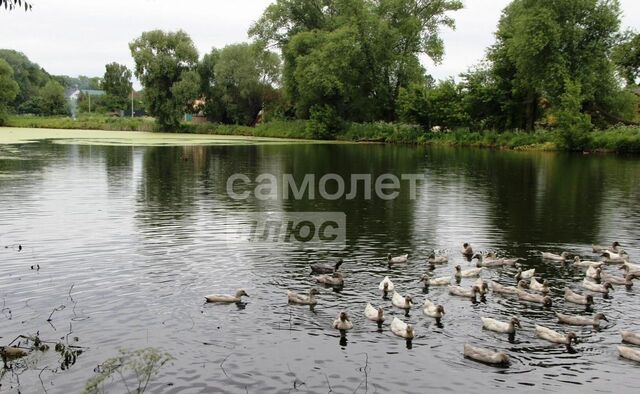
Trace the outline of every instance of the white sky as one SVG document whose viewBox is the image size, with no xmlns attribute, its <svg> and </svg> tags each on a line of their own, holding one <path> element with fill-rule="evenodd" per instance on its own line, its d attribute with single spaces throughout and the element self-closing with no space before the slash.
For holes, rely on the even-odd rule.
<svg viewBox="0 0 640 394">
<path fill-rule="evenodd" d="M 165 0 L 31 0 L 33 11 L 27 13 L 20 11 L 8 12 L 0 11 L 1 42 L 0 47 L 19 50 L 52 74 L 103 76 L 104 65 L 113 61 L 133 67 L 128 43 L 145 31 L 155 29 L 173 30 L 184 29 L 194 41 L 201 55 L 216 47 L 247 40 L 247 30 L 272 0 L 193 0 L 187 1 Z M 464 0 L 465 8 L 455 13 L 457 27 L 455 31 L 443 30 L 446 52 L 444 60 L 438 67 L 426 60 L 424 64 L 430 74 L 439 79 L 457 75 L 477 63 L 483 56 L 486 47 L 493 43 L 493 34 L 502 9 L 508 4 L 510 0 Z M 623 12 L 623 26 L 640 29 L 640 0 L 620 0 Z"/>
</svg>

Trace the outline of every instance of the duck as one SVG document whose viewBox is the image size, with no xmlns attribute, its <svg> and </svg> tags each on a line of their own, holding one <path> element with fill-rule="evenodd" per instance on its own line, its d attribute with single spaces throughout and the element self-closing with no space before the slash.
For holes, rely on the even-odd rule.
<svg viewBox="0 0 640 394">
<path fill-rule="evenodd" d="M 575 256 L 574 258 L 574 262 L 571 264 L 575 267 L 586 268 L 593 267 L 597 268 L 602 266 L 604 264 L 603 262 L 589 261 L 582 261 L 579 256 Z"/>
<path fill-rule="evenodd" d="M 594 302 L 593 296 L 589 294 L 584 295 L 574 292 L 570 289 L 565 287 L 564 292 L 564 297 L 567 302 L 583 305 L 587 305 L 588 306 L 593 304 Z"/>
<path fill-rule="evenodd" d="M 552 307 L 552 299 L 548 296 L 535 294 L 524 291 L 518 291 L 518 296 L 519 300 L 524 301 L 542 304 L 546 307 Z"/>
<path fill-rule="evenodd" d="M 548 282 L 545 278 L 541 284 L 536 278 L 532 277 L 530 280 L 529 289 L 545 294 L 549 293 L 550 289 L 549 288 Z"/>
<path fill-rule="evenodd" d="M 624 277 L 619 277 L 615 276 L 605 273 L 601 274 L 601 279 L 612 284 L 619 285 L 623 285 L 629 288 L 633 286 L 633 280 L 635 277 L 633 273 L 626 274 Z"/>
<path fill-rule="evenodd" d="M 318 263 L 310 266 L 312 273 L 327 274 L 331 274 L 338 271 L 338 270 L 343 263 L 343 259 L 339 259 L 335 264 L 326 264 Z"/>
<path fill-rule="evenodd" d="M 534 277 L 535 273 L 535 268 L 524 271 L 520 268 L 518 268 L 518 272 L 516 273 L 514 277 L 516 281 L 520 281 L 522 279 L 530 279 Z"/>
<path fill-rule="evenodd" d="M 334 274 L 326 274 L 320 275 L 315 277 L 315 280 L 320 283 L 336 286 L 340 286 L 344 285 L 344 277 L 341 273 L 337 272 L 332 273 Z"/>
<path fill-rule="evenodd" d="M 406 339 L 413 339 L 415 335 L 412 325 L 406 323 L 396 317 L 393 318 L 391 325 L 391 331 L 396 335 L 402 337 Z"/>
<path fill-rule="evenodd" d="M 455 273 L 454 275 L 458 281 L 462 278 L 472 277 L 476 277 L 480 275 L 484 269 L 483 267 L 470 269 L 466 270 L 461 270 L 461 266 L 460 265 L 456 265 L 455 269 Z"/>
<path fill-rule="evenodd" d="M 288 298 L 288 302 L 290 303 L 304 305 L 317 305 L 317 300 L 314 296 L 320 294 L 319 290 L 315 288 L 311 288 L 308 296 L 302 295 L 290 290 L 287 292 Z"/>
<path fill-rule="evenodd" d="M 640 362 L 640 349 L 637 349 L 625 346 L 617 346 L 620 355 L 624 358 L 638 362 Z"/>
<path fill-rule="evenodd" d="M 353 324 L 350 320 L 349 317 L 346 312 L 342 311 L 338 316 L 333 322 L 333 328 L 343 331 L 351 330 L 353 328 Z"/>
<path fill-rule="evenodd" d="M 612 247 L 608 248 L 598 245 L 592 245 L 592 249 L 593 253 L 601 253 L 605 251 L 610 250 L 617 253 L 619 251 L 618 247 L 622 246 L 618 241 L 614 241 L 611 246 Z"/>
<path fill-rule="evenodd" d="M 614 264 L 618 264 L 628 262 L 629 257 L 628 255 L 624 250 L 620 249 L 619 253 L 616 253 L 608 250 L 603 252 L 601 256 L 604 257 L 604 261 L 605 263 Z"/>
<path fill-rule="evenodd" d="M 466 289 L 459 286 L 449 286 L 448 290 L 450 295 L 451 295 L 470 298 L 475 301 L 477 299 L 477 295 L 480 294 L 480 289 L 476 286 L 471 287 L 470 289 Z"/>
<path fill-rule="evenodd" d="M 406 263 L 408 260 L 408 254 L 400 255 L 401 256 L 392 257 L 391 254 L 388 254 L 387 257 L 388 263 L 389 265 Z"/>
<path fill-rule="evenodd" d="M 369 303 L 368 303 L 365 308 L 364 313 L 366 318 L 373 321 L 381 323 L 385 320 L 384 312 L 382 307 L 375 308 Z"/>
<path fill-rule="evenodd" d="M 599 267 L 595 268 L 592 266 L 590 266 L 587 270 L 585 274 L 585 277 L 598 280 L 601 278 L 602 269 Z"/>
<path fill-rule="evenodd" d="M 622 330 L 621 332 L 622 340 L 625 342 L 630 343 L 636 345 L 640 345 L 640 333 L 636 333 L 636 332 Z"/>
<path fill-rule="evenodd" d="M 473 256 L 473 250 L 472 246 L 468 243 L 464 242 L 462 248 L 462 252 L 461 250 L 462 255 L 469 257 Z"/>
<path fill-rule="evenodd" d="M 508 366 L 510 363 L 510 359 L 505 353 L 501 352 L 496 352 L 489 349 L 478 347 L 473 346 L 465 342 L 464 347 L 464 356 L 473 360 L 488 364 L 497 365 Z"/>
<path fill-rule="evenodd" d="M 485 317 L 481 317 L 483 328 L 494 332 L 510 334 L 515 334 L 516 328 L 520 329 L 521 327 L 520 323 L 518 319 L 514 317 L 508 322 L 504 322 L 491 318 Z"/>
<path fill-rule="evenodd" d="M 420 282 L 424 282 L 425 287 L 434 286 L 439 286 L 450 285 L 451 281 L 451 277 L 449 276 L 434 278 L 432 278 L 428 275 L 423 275 L 421 279 L 420 278 Z"/>
<path fill-rule="evenodd" d="M 563 344 L 567 346 L 571 346 L 572 341 L 577 344 L 577 338 L 576 334 L 572 332 L 568 332 L 565 334 L 560 333 L 544 326 L 536 325 L 535 327 L 536 335 L 540 338 L 556 344 Z"/>
<path fill-rule="evenodd" d="M 476 264 L 477 267 L 489 267 L 487 268 L 495 267 L 510 266 L 515 265 L 517 261 L 522 260 L 519 258 L 506 259 L 504 258 L 497 258 L 492 254 L 485 257 L 479 254 L 476 254 L 475 257 L 478 261 Z"/>
<path fill-rule="evenodd" d="M 400 337 L 407 339 L 412 339 L 416 336 L 412 325 L 404 322 L 396 317 L 395 316 L 391 322 L 391 332 Z"/>
<path fill-rule="evenodd" d="M 489 288 L 487 283 L 483 281 L 483 279 L 479 277 L 474 283 L 474 286 L 478 287 L 479 290 L 480 288 L 480 295 L 483 296 L 487 293 Z"/>
<path fill-rule="evenodd" d="M 389 294 L 387 293 L 394 291 L 395 287 L 393 283 L 389 278 L 388 276 L 385 276 L 383 280 L 380 282 L 379 286 L 379 290 L 382 290 L 385 298 Z"/>
<path fill-rule="evenodd" d="M 13 346 L 0 346 L 0 355 L 3 360 L 11 360 L 21 358 L 27 356 L 28 352 L 23 349 Z"/>
<path fill-rule="evenodd" d="M 525 291 L 527 285 L 524 280 L 520 280 L 517 287 L 513 286 L 505 286 L 493 281 L 490 281 L 490 286 L 492 291 L 496 293 L 507 294 L 511 294 L 516 295 L 521 291 Z"/>
<path fill-rule="evenodd" d="M 392 304 L 397 307 L 401 309 L 408 310 L 412 308 L 413 304 L 412 298 L 408 295 L 403 297 L 399 293 L 395 292 L 394 291 L 392 298 Z"/>
<path fill-rule="evenodd" d="M 607 296 L 609 294 L 609 290 L 613 290 L 614 289 L 611 283 L 609 282 L 605 282 L 602 284 L 598 284 L 586 278 L 582 281 L 582 286 L 586 289 L 595 292 L 603 293 Z"/>
<path fill-rule="evenodd" d="M 627 261 L 621 265 L 619 269 L 624 270 L 627 274 L 631 273 L 640 272 L 640 265 L 638 264 L 633 264 Z"/>
<path fill-rule="evenodd" d="M 542 252 L 542 258 L 548 260 L 559 261 L 564 262 L 568 260 L 569 258 L 569 253 L 565 251 L 560 254 L 560 255 L 552 253 L 546 252 Z"/>
<path fill-rule="evenodd" d="M 445 316 L 445 311 L 442 305 L 437 305 L 430 300 L 426 299 L 423 305 L 423 312 L 425 315 L 436 319 L 436 323 L 440 325 L 441 319 Z"/>
<path fill-rule="evenodd" d="M 433 253 L 428 257 L 427 262 L 431 264 L 446 264 L 448 261 L 448 256 L 436 256 L 435 253 Z"/>
<path fill-rule="evenodd" d="M 575 315 L 569 315 L 563 314 L 556 312 L 556 315 L 560 323 L 579 326 L 590 326 L 598 327 L 601 320 L 608 321 L 608 320 L 603 313 L 598 313 L 590 317 L 581 316 Z"/>
<path fill-rule="evenodd" d="M 237 303 L 241 302 L 241 297 L 243 296 L 250 297 L 243 289 L 238 289 L 234 295 L 215 294 L 209 295 L 205 297 L 207 302 L 214 303 Z"/>
</svg>

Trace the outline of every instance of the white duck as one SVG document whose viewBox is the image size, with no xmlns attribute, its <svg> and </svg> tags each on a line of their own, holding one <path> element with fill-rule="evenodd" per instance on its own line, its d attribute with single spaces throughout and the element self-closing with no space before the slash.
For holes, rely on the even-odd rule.
<svg viewBox="0 0 640 394">
<path fill-rule="evenodd" d="M 602 257 L 604 257 L 604 261 L 607 263 L 613 264 L 626 263 L 629 258 L 628 254 L 623 250 L 621 248 L 619 253 L 617 253 L 610 251 L 605 251 L 602 253 Z"/>
<path fill-rule="evenodd" d="M 317 305 L 317 300 L 314 296 L 321 293 L 315 288 L 311 288 L 308 296 L 302 295 L 290 290 L 287 292 L 288 298 L 288 302 L 290 303 L 304 305 Z"/>
<path fill-rule="evenodd" d="M 466 289 L 459 286 L 449 286 L 448 290 L 450 295 L 458 296 L 462 297 L 471 298 L 472 300 L 476 300 L 477 295 L 480 294 L 480 289 L 476 286 L 471 287 L 470 289 Z"/>
<path fill-rule="evenodd" d="M 337 329 L 341 331 L 345 331 L 349 330 L 353 328 L 353 325 L 348 316 L 346 312 L 342 311 L 338 316 L 333 322 L 333 328 Z"/>
<path fill-rule="evenodd" d="M 408 260 L 408 254 L 392 257 L 391 254 L 388 254 L 387 257 L 388 263 L 389 265 L 406 263 Z"/>
<path fill-rule="evenodd" d="M 520 322 L 517 318 L 513 317 L 508 323 L 504 322 L 494 319 L 486 317 L 481 317 L 483 328 L 492 331 L 500 333 L 515 334 L 517 328 L 521 328 Z"/>
<path fill-rule="evenodd" d="M 392 298 L 392 304 L 398 308 L 406 310 L 408 310 L 412 308 L 413 304 L 411 296 L 408 295 L 404 297 L 399 294 L 400 293 L 394 292 Z"/>
<path fill-rule="evenodd" d="M 548 293 L 550 289 L 548 283 L 546 279 L 541 283 L 535 279 L 533 276 L 530 280 L 529 289 L 535 291 L 540 292 L 544 294 Z"/>
<path fill-rule="evenodd" d="M 571 264 L 575 267 L 585 268 L 592 267 L 598 268 L 596 267 L 601 267 L 604 263 L 600 261 L 582 261 L 579 256 L 575 256 L 574 258 L 574 262 Z"/>
<path fill-rule="evenodd" d="M 617 346 L 620 355 L 624 358 L 638 362 L 640 362 L 640 349 L 637 349 L 625 346 Z"/>
<path fill-rule="evenodd" d="M 575 315 L 569 315 L 563 314 L 556 312 L 556 316 L 558 317 L 558 322 L 566 324 L 580 326 L 591 326 L 598 327 L 601 320 L 608 321 L 608 320 L 603 313 L 598 313 L 590 317 L 581 316 Z"/>
<path fill-rule="evenodd" d="M 396 335 L 402 337 L 406 339 L 413 339 L 415 334 L 413 327 L 409 324 L 407 324 L 401 320 L 396 317 L 393 318 L 391 325 L 391 331 Z"/>
<path fill-rule="evenodd" d="M 569 258 L 569 253 L 565 251 L 560 254 L 560 255 L 552 253 L 546 252 L 542 252 L 542 258 L 544 259 L 563 262 L 567 261 Z"/>
<path fill-rule="evenodd" d="M 501 352 L 496 352 L 485 348 L 475 347 L 468 344 L 464 344 L 464 356 L 469 358 L 483 363 L 506 366 L 510 364 L 510 359 L 505 353 Z"/>
<path fill-rule="evenodd" d="M 493 281 L 490 281 L 490 286 L 492 291 L 496 293 L 516 295 L 521 291 L 525 291 L 527 285 L 524 280 L 520 280 L 517 287 L 513 286 L 505 286 Z"/>
<path fill-rule="evenodd" d="M 519 268 L 517 273 L 516 273 L 514 277 L 516 281 L 519 281 L 523 279 L 530 279 L 534 277 L 535 273 L 535 268 L 524 271 L 523 272 L 521 268 Z"/>
<path fill-rule="evenodd" d="M 598 292 L 603 293 L 608 296 L 609 290 L 613 290 L 613 286 L 610 282 L 606 282 L 602 284 L 598 284 L 586 278 L 582 281 L 582 286 L 586 289 L 594 292 Z"/>
<path fill-rule="evenodd" d="M 379 290 L 383 291 L 385 297 L 386 297 L 388 293 L 394 291 L 395 287 L 393 283 L 389 278 L 388 276 L 385 276 L 383 280 L 380 282 L 379 286 Z"/>
<path fill-rule="evenodd" d="M 622 340 L 625 342 L 630 343 L 636 345 L 640 345 L 640 333 L 637 333 L 629 331 L 622 330 L 621 332 Z"/>
<path fill-rule="evenodd" d="M 619 277 L 611 275 L 606 273 L 602 273 L 601 278 L 603 280 L 612 284 L 619 285 L 623 285 L 629 288 L 633 286 L 633 280 L 636 276 L 632 273 L 627 274 L 623 277 Z"/>
<path fill-rule="evenodd" d="M 461 270 L 460 264 L 455 267 L 455 275 L 456 279 L 466 278 L 471 277 L 476 277 L 480 276 L 480 275 L 484 269 L 483 267 L 470 269 L 466 270 Z"/>
<path fill-rule="evenodd" d="M 421 279 L 420 278 L 420 282 L 424 282 L 425 287 L 434 286 L 441 286 L 450 285 L 451 283 L 451 277 L 449 276 L 435 278 L 431 278 L 431 277 L 427 275 L 423 275 Z"/>
<path fill-rule="evenodd" d="M 205 297 L 207 302 L 214 303 L 237 303 L 241 302 L 241 297 L 243 296 L 250 297 L 242 288 L 236 291 L 235 295 L 213 294 Z"/>
<path fill-rule="evenodd" d="M 436 319 L 436 324 L 440 324 L 441 319 L 444 317 L 445 313 L 443 306 L 434 304 L 431 300 L 426 299 L 423 305 L 423 312 L 425 315 Z"/>
<path fill-rule="evenodd" d="M 586 277 L 589 278 L 599 280 L 601 277 L 602 269 L 599 267 L 595 268 L 592 266 L 590 266 L 587 270 L 585 274 Z"/>
<path fill-rule="evenodd" d="M 436 256 L 435 253 L 433 253 L 428 257 L 427 262 L 433 264 L 444 264 L 448 262 L 448 256 Z"/>
<path fill-rule="evenodd" d="M 598 245 L 592 245 L 592 249 L 593 253 L 601 253 L 608 250 L 612 251 L 617 253 L 620 250 L 617 248 L 621 246 L 619 242 L 618 241 L 614 241 L 611 246 L 612 247 L 608 248 Z"/>
<path fill-rule="evenodd" d="M 592 305 L 594 302 L 593 296 L 589 294 L 584 295 L 574 292 L 570 289 L 565 287 L 564 292 L 565 292 L 564 297 L 567 302 L 583 305 Z"/>
<path fill-rule="evenodd" d="M 620 269 L 625 271 L 627 273 L 631 273 L 640 272 L 640 265 L 636 264 L 633 264 L 627 261 L 625 261 L 621 267 L 620 265 Z"/>
<path fill-rule="evenodd" d="M 542 304 L 546 307 L 552 307 L 552 299 L 548 296 L 530 293 L 525 291 L 518 291 L 518 296 L 519 300 L 529 302 Z"/>
<path fill-rule="evenodd" d="M 364 313 L 366 318 L 373 321 L 380 323 L 384 321 L 385 320 L 383 308 L 381 307 L 375 308 L 369 303 L 368 303 L 365 308 Z"/>
<path fill-rule="evenodd" d="M 553 343 L 562 344 L 570 346 L 572 341 L 577 344 L 577 338 L 576 334 L 572 332 L 568 332 L 567 334 L 562 334 L 549 328 L 539 325 L 535 325 L 536 335 L 540 338 L 548 341 Z"/>
</svg>

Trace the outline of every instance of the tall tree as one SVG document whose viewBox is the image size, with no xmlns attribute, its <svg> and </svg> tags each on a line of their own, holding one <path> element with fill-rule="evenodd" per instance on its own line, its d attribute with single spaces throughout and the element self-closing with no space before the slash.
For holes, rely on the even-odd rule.
<svg viewBox="0 0 640 394">
<path fill-rule="evenodd" d="M 7 108 L 15 98 L 19 90 L 19 86 L 13 79 L 13 71 L 10 65 L 4 60 L 0 58 L 0 126 L 4 124 L 6 120 Z"/>
<path fill-rule="evenodd" d="M 613 54 L 613 60 L 618 67 L 622 76 L 625 80 L 627 84 L 631 86 L 640 84 L 640 34 L 630 31 L 623 34 L 621 43 L 615 47 Z"/>
<path fill-rule="evenodd" d="M 61 115 L 68 114 L 68 103 L 64 93 L 64 88 L 61 84 L 54 80 L 49 80 L 40 91 L 39 95 L 40 97 L 41 113 L 45 115 Z"/>
<path fill-rule="evenodd" d="M 13 77 L 19 86 L 19 91 L 12 103 L 13 107 L 19 112 L 23 112 L 20 108 L 25 102 L 37 96 L 39 91 L 52 77 L 38 65 L 30 61 L 23 53 L 12 50 L 4 49 L 0 49 L 0 59 L 4 59 L 13 69 Z"/>
<path fill-rule="evenodd" d="M 124 65 L 113 62 L 105 66 L 105 73 L 102 82 L 102 89 L 106 92 L 108 105 L 110 110 L 123 109 L 127 106 L 129 95 L 131 94 L 132 88 L 131 80 L 132 74 L 130 70 Z"/>
<path fill-rule="evenodd" d="M 144 88 L 145 99 L 149 112 L 156 117 L 159 125 L 166 130 L 175 130 L 179 125 L 182 115 L 186 108 L 185 104 L 177 100 L 174 94 L 174 85 L 180 81 L 183 73 L 195 69 L 198 59 L 198 53 L 190 37 L 182 30 L 175 32 L 166 32 L 159 30 L 143 32 L 140 37 L 129 44 L 130 49 L 136 65 L 135 74 L 142 84 Z"/>
</svg>

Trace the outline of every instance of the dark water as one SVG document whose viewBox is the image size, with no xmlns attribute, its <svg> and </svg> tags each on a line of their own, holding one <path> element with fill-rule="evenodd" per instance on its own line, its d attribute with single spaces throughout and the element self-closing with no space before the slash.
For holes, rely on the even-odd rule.
<svg viewBox="0 0 640 394">
<path fill-rule="evenodd" d="M 631 291 L 617 286 L 611 299 L 596 298 L 595 311 L 604 312 L 610 321 L 601 331 L 576 327 L 580 340 L 573 354 L 534 337 L 534 323 L 564 331 L 571 328 L 557 324 L 553 310 L 582 314 L 581 307 L 563 303 L 561 289 L 567 285 L 578 289 L 583 273 L 540 260 L 539 251 L 567 251 L 592 259 L 590 244 L 620 240 L 633 259 L 640 254 L 640 160 L 634 158 L 383 146 L 327 145 L 144 147 L 64 145 L 45 143 L 0 147 L 0 298 L 4 309 L 0 315 L 0 343 L 4 345 L 20 334 L 38 334 L 44 339 L 65 338 L 86 349 L 71 367 L 62 371 L 58 353 L 33 354 L 2 376 L 0 392 L 80 392 L 98 364 L 123 349 L 159 348 L 175 358 L 149 386 L 151 392 L 174 393 L 229 392 L 489 392 L 638 392 L 640 365 L 619 358 L 615 345 L 620 343 L 619 329 L 640 330 L 639 282 Z M 420 305 L 426 296 L 416 281 L 425 270 L 424 259 L 433 248 L 449 254 L 451 262 L 436 271 L 436 276 L 448 275 L 455 264 L 470 265 L 457 253 L 463 241 L 470 241 L 476 250 L 526 258 L 524 269 L 533 267 L 552 284 L 555 306 L 550 310 L 490 294 L 486 303 L 475 304 L 448 296 L 445 288 L 432 288 L 427 297 L 444 305 L 447 314 L 440 328 L 416 306 L 408 319 L 418 332 L 410 348 L 387 328 L 392 316 L 405 317 L 380 296 L 376 285 L 388 274 L 401 293 L 411 293 Z M 394 200 L 373 199 L 236 201 L 226 196 L 226 180 L 232 173 L 257 174 L 342 174 L 425 173 L 414 201 L 404 191 Z M 266 211 L 347 213 L 347 247 L 334 250 L 276 243 L 238 244 L 224 241 L 229 225 L 247 226 L 248 221 L 230 221 L 228 217 L 253 216 Z M 308 268 L 310 263 L 345 258 L 346 286 L 340 292 L 324 287 L 316 310 L 287 305 L 286 289 L 306 291 L 314 284 Z M 510 368 L 501 370 L 462 358 L 464 342 L 506 351 L 514 361 Z M 518 315 L 524 327 L 511 344 L 506 336 L 481 330 L 480 315 L 503 319 Z M 203 304 L 204 294 L 230 292 L 243 287 L 251 297 L 245 306 Z M 344 343 L 330 324 L 341 309 L 349 311 L 355 326 Z M 367 302 L 384 306 L 388 317 L 382 332 L 361 313 Z M 389 269 L 383 260 L 387 253 L 410 255 L 409 265 Z M 513 269 L 487 271 L 482 275 L 513 286 Z M 117 378 L 105 388 L 107 392 L 125 392 Z M 46 322 L 53 308 L 64 307 Z"/>
</svg>

